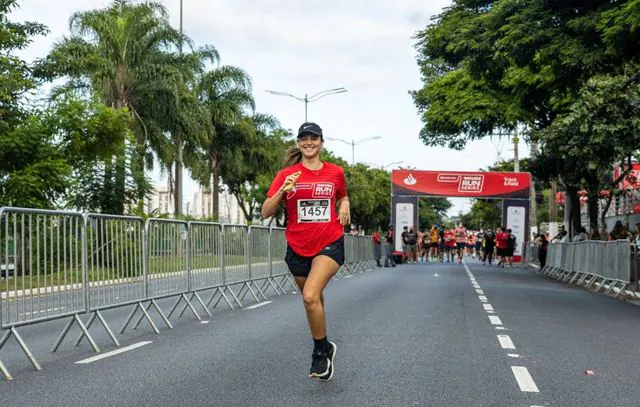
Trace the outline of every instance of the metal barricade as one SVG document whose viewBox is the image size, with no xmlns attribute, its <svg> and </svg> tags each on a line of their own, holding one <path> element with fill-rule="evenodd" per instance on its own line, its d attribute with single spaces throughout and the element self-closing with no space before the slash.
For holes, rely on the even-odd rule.
<svg viewBox="0 0 640 407">
<path fill-rule="evenodd" d="M 567 283 L 579 285 L 589 289 L 593 286 L 596 292 L 603 290 L 606 295 L 614 293 L 616 298 L 624 294 L 631 295 L 635 298 L 639 298 L 637 294 L 627 290 L 631 280 L 631 265 L 632 251 L 631 244 L 628 240 L 608 241 L 586 241 L 570 243 L 556 243 L 549 245 L 549 249 L 546 269 L 543 274 Z"/>
<path fill-rule="evenodd" d="M 77 314 L 87 312 L 86 283 L 86 263 L 83 258 L 84 254 L 85 224 L 82 214 L 60 211 L 37 210 L 24 208 L 0 208 L 0 263 L 7 272 L 5 279 L 0 281 L 0 327 L 7 330 L 0 340 L 0 349 L 4 346 L 10 337 L 14 337 L 33 366 L 37 370 L 41 369 L 39 364 L 20 335 L 17 328 L 21 326 L 56 319 L 71 317 L 65 328 L 66 332 L 76 322 L 84 333 L 86 328 Z M 95 350 L 99 351 L 96 345 L 92 343 Z M 13 276 L 8 272 L 13 268 Z"/>
<path fill-rule="evenodd" d="M 232 310 L 234 308 L 232 303 L 226 295 L 224 284 L 225 284 L 224 271 L 222 265 L 223 260 L 222 239 L 222 227 L 219 223 L 199 222 L 191 221 L 188 225 L 190 239 L 189 254 L 190 266 L 189 270 L 190 280 L 190 300 L 196 299 L 204 309 L 207 314 L 211 316 L 208 308 L 215 299 L 214 308 L 218 304 L 220 300 L 224 299 Z M 198 291 L 213 290 L 212 294 L 206 304 L 203 302 L 198 293 Z M 182 315 L 186 309 L 186 303 L 179 315 Z"/>
<path fill-rule="evenodd" d="M 181 301 L 184 301 L 197 319 L 201 319 L 186 295 L 189 288 L 188 222 L 169 219 L 148 218 L 145 225 L 146 244 L 144 248 L 145 252 L 145 293 L 146 307 L 139 301 L 130 313 L 119 332 L 123 334 L 138 310 L 140 314 L 132 329 L 137 328 L 143 319 L 147 320 L 154 331 L 159 334 L 159 330 L 148 312 L 152 306 L 168 328 L 172 329 L 173 327 L 169 320 Z M 166 316 L 156 301 L 160 298 L 179 296 Z"/>
<path fill-rule="evenodd" d="M 250 290 L 247 287 L 251 277 L 250 274 L 248 247 L 248 227 L 244 225 L 232 225 L 222 224 L 222 237 L 223 267 L 225 280 L 225 284 L 230 293 L 238 305 L 243 308 L 242 300 Z M 240 290 L 237 295 L 230 286 L 240 285 Z"/>
<path fill-rule="evenodd" d="M 116 346 L 121 346 L 102 314 L 101 310 L 139 303 L 145 300 L 144 235 L 144 220 L 139 217 L 133 217 L 97 214 L 88 214 L 85 218 L 86 236 L 86 256 L 88 281 L 87 288 L 88 308 L 92 314 L 87 324 L 87 331 L 97 319 L 106 331 L 111 340 Z M 75 346 L 79 345 L 85 334 L 81 333 L 75 342 Z M 62 334 L 60 342 L 65 338 Z"/>
<path fill-rule="evenodd" d="M 270 279 L 270 229 L 267 227 L 251 225 L 248 231 L 248 248 L 249 254 L 250 276 L 251 283 L 249 285 L 254 287 L 261 296 L 266 300 L 265 290 L 271 287 L 278 296 L 280 292 Z M 256 283 L 261 282 L 261 287 Z"/>
<path fill-rule="evenodd" d="M 270 264 L 270 275 L 271 279 L 283 294 L 286 292 L 285 283 L 288 283 L 294 290 L 298 289 L 293 281 L 289 270 L 284 260 L 286 255 L 287 247 L 287 243 L 284 228 L 275 227 L 271 227 L 270 232 L 270 254 L 269 258 Z"/>
</svg>

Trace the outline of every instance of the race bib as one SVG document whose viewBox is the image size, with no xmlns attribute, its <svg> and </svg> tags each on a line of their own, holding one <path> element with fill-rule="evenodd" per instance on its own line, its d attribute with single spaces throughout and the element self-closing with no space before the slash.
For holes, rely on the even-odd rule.
<svg viewBox="0 0 640 407">
<path fill-rule="evenodd" d="M 326 223 L 331 221 L 330 199 L 301 199 L 297 201 L 297 207 L 298 223 Z"/>
</svg>

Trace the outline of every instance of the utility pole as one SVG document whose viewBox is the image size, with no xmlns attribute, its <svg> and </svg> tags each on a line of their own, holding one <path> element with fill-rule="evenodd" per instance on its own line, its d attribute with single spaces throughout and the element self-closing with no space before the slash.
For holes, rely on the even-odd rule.
<svg viewBox="0 0 640 407">
<path fill-rule="evenodd" d="M 536 192 L 535 183 L 532 177 L 530 188 L 530 206 L 529 219 L 530 229 L 535 227 L 537 232 L 537 209 Z M 535 161 L 538 151 L 538 147 L 536 141 L 532 141 L 530 147 L 531 159 Z"/>
<path fill-rule="evenodd" d="M 518 130 L 517 123 L 513 133 L 514 153 L 514 172 L 520 172 L 519 157 L 519 151 L 518 147 L 519 141 L 518 134 Z"/>
<path fill-rule="evenodd" d="M 557 205 L 555 201 L 556 200 L 557 188 L 557 181 L 553 178 L 550 183 L 551 183 L 551 191 L 549 199 L 549 221 L 554 223 L 557 222 Z M 565 198 L 566 200 L 566 195 Z"/>
<path fill-rule="evenodd" d="M 175 186 L 176 184 L 175 193 L 175 207 L 174 211 L 176 216 L 181 215 L 182 213 L 183 178 L 183 144 L 182 135 L 179 130 L 176 138 L 177 150 L 177 156 L 175 164 Z M 183 0 L 180 0 L 180 24 L 179 28 L 181 37 L 183 34 Z M 180 40 L 179 51 L 182 55 L 182 37 Z"/>
</svg>

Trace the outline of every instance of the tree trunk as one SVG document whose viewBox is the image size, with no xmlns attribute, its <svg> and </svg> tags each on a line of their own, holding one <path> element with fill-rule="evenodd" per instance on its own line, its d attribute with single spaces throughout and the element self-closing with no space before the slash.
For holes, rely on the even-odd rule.
<svg viewBox="0 0 640 407">
<path fill-rule="evenodd" d="M 607 240 L 606 237 L 608 233 L 606 223 L 606 215 L 611 205 L 612 201 L 615 197 L 612 191 L 610 191 L 610 192 L 606 199 L 606 202 L 602 210 L 600 220 L 601 224 L 599 225 L 601 226 L 599 236 L 601 240 Z"/>
<path fill-rule="evenodd" d="M 580 211 L 580 202 L 577 188 L 570 186 L 566 186 L 565 201 L 569 201 L 569 213 L 567 218 L 568 222 L 568 229 L 569 237 L 572 238 L 581 226 Z"/>
<path fill-rule="evenodd" d="M 589 226 L 589 235 L 592 235 L 594 231 L 598 231 L 598 220 L 599 198 L 599 191 L 595 188 L 590 187 L 588 195 L 588 204 Z"/>
<path fill-rule="evenodd" d="M 116 158 L 115 173 L 115 189 L 114 214 L 120 215 L 124 214 L 125 205 L 126 187 L 126 156 L 124 147 L 119 153 Z"/>
<path fill-rule="evenodd" d="M 549 198 L 549 223 L 553 223 L 557 222 L 558 217 L 557 216 L 557 206 L 556 202 L 557 186 L 557 180 L 551 180 L 551 190 Z"/>
<path fill-rule="evenodd" d="M 212 203 L 212 212 L 211 214 L 214 221 L 217 221 L 219 218 L 219 175 L 220 171 L 217 159 L 212 161 L 212 166 L 211 170 L 213 178 L 212 183 L 211 201 Z"/>
</svg>

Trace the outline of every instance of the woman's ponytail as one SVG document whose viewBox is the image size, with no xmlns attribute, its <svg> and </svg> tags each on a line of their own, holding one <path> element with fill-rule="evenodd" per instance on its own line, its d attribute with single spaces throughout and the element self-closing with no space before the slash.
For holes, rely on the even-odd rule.
<svg viewBox="0 0 640 407">
<path fill-rule="evenodd" d="M 285 157 L 284 166 L 287 167 L 294 165 L 301 162 L 302 160 L 302 154 L 301 149 L 297 147 L 293 147 L 293 148 L 288 149 L 285 154 Z"/>
</svg>

